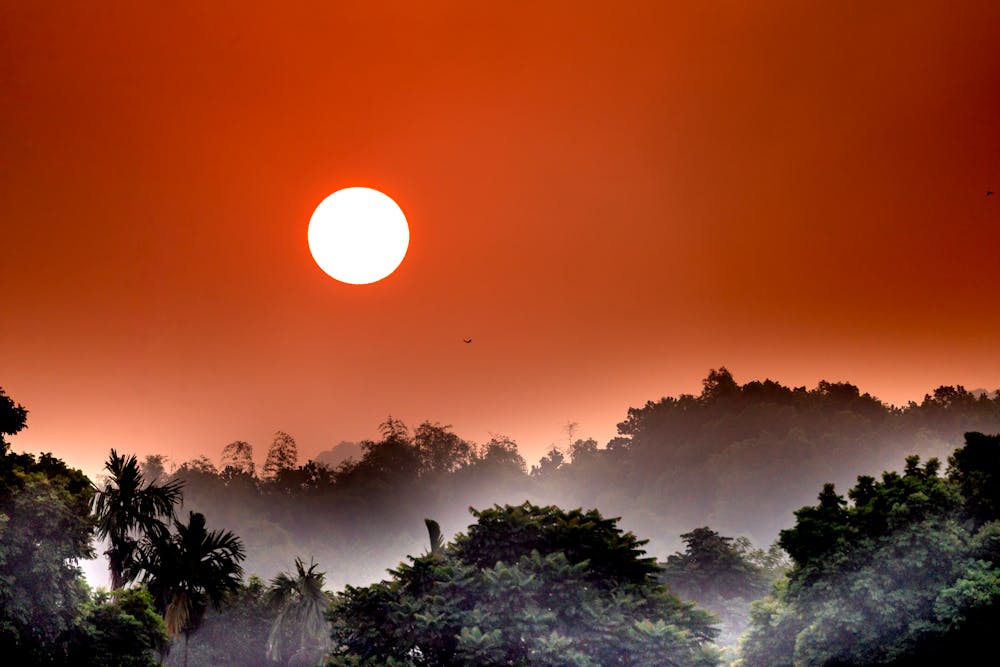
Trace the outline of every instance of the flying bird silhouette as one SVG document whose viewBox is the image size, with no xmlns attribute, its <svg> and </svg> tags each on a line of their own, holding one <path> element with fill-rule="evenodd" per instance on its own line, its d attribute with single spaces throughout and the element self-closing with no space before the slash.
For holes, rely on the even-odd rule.
<svg viewBox="0 0 1000 667">
<path fill-rule="evenodd" d="M 470 338 L 464 338 L 463 341 L 464 343 L 468 344 L 472 342 L 472 339 Z"/>
</svg>

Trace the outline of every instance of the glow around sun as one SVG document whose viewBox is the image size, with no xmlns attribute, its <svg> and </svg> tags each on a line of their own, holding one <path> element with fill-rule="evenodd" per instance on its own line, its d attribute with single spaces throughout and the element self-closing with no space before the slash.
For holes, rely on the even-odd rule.
<svg viewBox="0 0 1000 667">
<path fill-rule="evenodd" d="M 325 198 L 312 213 L 308 228 L 308 244 L 313 258 L 323 271 L 338 281 L 356 285 L 373 283 L 393 273 L 403 260 L 409 245 L 409 227 L 403 211 L 390 197 L 376 190 L 363 187 L 352 187 L 337 191 Z"/>
</svg>

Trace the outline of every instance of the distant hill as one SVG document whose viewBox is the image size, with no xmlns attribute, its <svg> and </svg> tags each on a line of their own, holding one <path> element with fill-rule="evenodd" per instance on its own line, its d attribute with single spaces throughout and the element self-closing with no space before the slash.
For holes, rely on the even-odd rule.
<svg viewBox="0 0 1000 667">
<path fill-rule="evenodd" d="M 330 449 L 325 450 L 316 455 L 313 460 L 333 468 L 340 466 L 345 460 L 352 459 L 359 462 L 363 455 L 361 444 L 357 442 L 346 441 L 342 441 Z"/>
</svg>

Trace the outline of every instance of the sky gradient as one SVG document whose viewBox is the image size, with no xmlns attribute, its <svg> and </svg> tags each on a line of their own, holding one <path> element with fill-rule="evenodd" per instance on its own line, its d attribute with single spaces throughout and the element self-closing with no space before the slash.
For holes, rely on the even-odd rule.
<svg viewBox="0 0 1000 667">
<path fill-rule="evenodd" d="M 111 449 L 169 454 L 176 463 L 203 453 L 216 460 L 226 442 L 248 439 L 261 459 L 276 429 L 290 432 L 305 459 L 343 440 L 371 438 L 388 413 L 407 422 L 440 421 L 480 443 L 496 432 L 515 437 L 529 461 L 564 438 L 567 421 L 604 443 L 631 407 L 665 395 L 697 391 L 709 368 L 726 365 L 741 382 L 769 377 L 791 386 L 846 379 L 890 403 L 918 400 L 939 384 L 1000 387 L 1000 193 L 1000 130 L 1000 2 L 801 3 L 791 2 L 470 3 L 237 3 L 0 3 L 0 279 L 6 291 L 0 318 L 0 387 L 30 410 L 28 430 L 14 439 L 15 450 L 50 451 L 93 474 Z M 313 263 L 305 240 L 309 215 L 326 194 L 356 184 L 379 189 L 397 200 L 410 222 L 410 250 L 396 274 L 371 286 L 335 283 Z"/>
</svg>

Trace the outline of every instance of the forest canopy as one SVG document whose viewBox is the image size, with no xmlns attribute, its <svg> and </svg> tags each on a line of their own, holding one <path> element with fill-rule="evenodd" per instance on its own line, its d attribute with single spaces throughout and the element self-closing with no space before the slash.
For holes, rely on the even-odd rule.
<svg viewBox="0 0 1000 667">
<path fill-rule="evenodd" d="M 259 467 L 251 443 L 239 439 L 222 447 L 218 464 L 206 455 L 176 465 L 161 453 L 138 458 L 112 450 L 100 486 L 52 455 L 15 454 L 8 439 L 26 427 L 28 412 L 0 390 L 0 650 L 23 664 L 136 664 L 231 664 L 313 660 L 332 652 L 339 664 L 605 664 L 709 664 L 737 657 L 746 665 L 819 664 L 915 664 L 925 656 L 965 656 L 988 640 L 1000 588 L 1000 437 L 980 433 L 1000 431 L 1000 395 L 943 386 L 907 407 L 890 407 L 848 383 L 820 382 L 813 390 L 760 380 L 740 385 L 725 368 L 709 372 L 700 394 L 664 398 L 629 411 L 611 442 L 570 437 L 529 468 L 515 441 L 500 434 L 476 444 L 441 423 L 406 424 L 389 416 L 374 440 L 341 444 L 335 468 L 316 460 L 300 462 L 295 437 L 279 430 Z M 94 537 L 109 558 L 114 592 L 91 593 L 82 579 L 78 562 L 94 555 Z M 431 530 L 430 551 L 399 566 L 400 557 L 427 545 L 424 526 Z M 485 507 L 466 531 L 467 507 Z M 965 431 L 966 443 L 941 465 Z M 185 651 L 166 653 L 179 636 Z M 391 611 L 391 627 L 375 618 Z"/>
<path fill-rule="evenodd" d="M 257 454 L 272 463 L 267 474 L 256 475 L 252 444 L 241 440 L 222 447 L 219 466 L 206 457 L 185 462 L 167 473 L 163 456 L 146 457 L 143 470 L 185 483 L 185 508 L 209 513 L 246 540 L 246 570 L 270 578 L 300 556 L 340 565 L 327 573 L 331 586 L 375 581 L 405 553 L 413 553 L 423 543 L 422 520 L 436 516 L 446 537 L 465 527 L 465 508 L 519 503 L 525 500 L 564 507 L 596 507 L 609 516 L 620 516 L 623 528 L 648 537 L 650 552 L 662 558 L 683 546 L 679 536 L 698 526 L 709 526 L 723 534 L 747 537 L 760 546 L 770 544 L 826 481 L 848 487 L 859 473 L 873 475 L 898 465 L 908 454 L 945 459 L 967 431 L 1000 432 L 1000 396 L 960 387 L 939 387 L 919 402 L 898 408 L 884 404 L 850 383 L 821 381 L 815 388 L 791 387 L 769 380 L 738 383 L 725 367 L 707 374 L 700 394 L 668 397 L 629 410 L 618 429 L 620 435 L 603 444 L 584 437 L 568 438 L 529 469 L 516 442 L 499 434 L 483 444 L 467 440 L 443 423 L 423 422 L 413 429 L 391 416 L 381 426 L 378 438 L 349 447 L 356 454 L 331 467 L 314 460 L 300 461 L 291 436 L 279 431 L 269 451 Z"/>
</svg>

